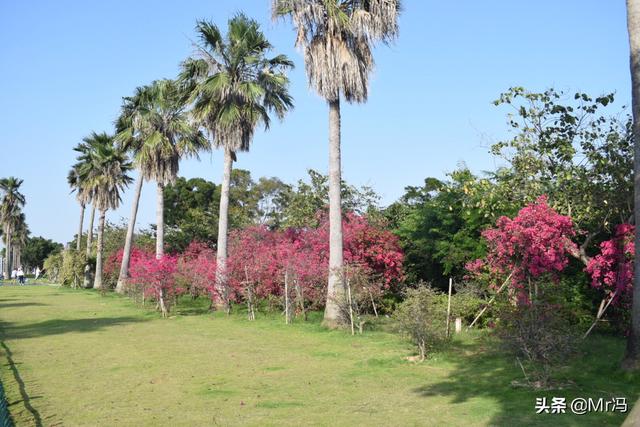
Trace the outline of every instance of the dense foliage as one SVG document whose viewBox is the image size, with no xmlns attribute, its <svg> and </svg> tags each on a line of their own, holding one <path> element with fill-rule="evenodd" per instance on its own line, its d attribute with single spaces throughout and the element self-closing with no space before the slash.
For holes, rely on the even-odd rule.
<svg viewBox="0 0 640 427">
<path fill-rule="evenodd" d="M 154 253 L 139 251 L 132 255 L 130 271 L 130 283 L 139 287 L 145 297 L 150 297 L 157 302 L 159 308 L 164 318 L 169 314 L 171 308 L 175 303 L 177 296 L 184 292 L 183 288 L 176 286 L 176 273 L 177 259 L 175 256 L 165 255 L 158 259 Z"/>
<path fill-rule="evenodd" d="M 418 288 L 407 290 L 406 298 L 398 307 L 394 313 L 394 317 L 399 331 L 410 338 L 418 348 L 421 360 L 424 360 L 428 353 L 433 347 L 447 339 L 445 327 L 446 309 L 447 308 L 437 303 L 438 298 L 436 292 L 431 288 L 427 286 L 422 286 Z"/>
<path fill-rule="evenodd" d="M 622 301 L 627 304 L 629 303 L 633 284 L 633 262 L 635 254 L 634 235 L 634 226 L 629 224 L 621 224 L 616 229 L 616 233 L 612 239 L 605 241 L 600 244 L 600 253 L 593 257 L 587 266 L 586 271 L 591 275 L 592 281 L 592 285 L 596 288 L 604 288 L 605 292 L 612 297 L 614 302 L 618 302 Z"/>
<path fill-rule="evenodd" d="M 324 304 L 326 280 L 328 272 L 328 220 L 322 216 L 319 228 L 276 230 L 270 230 L 264 226 L 252 227 L 232 233 L 229 253 L 228 276 L 236 294 L 242 294 L 246 283 L 256 283 L 255 294 L 261 296 L 283 294 L 285 275 L 293 282 L 302 287 L 305 297 L 313 305 L 318 307 Z M 402 261 L 403 257 L 397 242 L 397 238 L 391 233 L 370 222 L 367 218 L 350 212 L 343 221 L 344 242 L 343 253 L 347 265 L 357 265 L 369 275 L 379 277 L 376 287 L 380 290 L 387 290 L 396 285 L 403 279 Z"/>
<path fill-rule="evenodd" d="M 49 255 L 60 252 L 64 247 L 60 244 L 52 241 L 52 240 L 41 237 L 28 237 L 21 252 L 23 266 L 28 269 L 38 267 L 42 268 L 44 262 Z"/>
<path fill-rule="evenodd" d="M 570 252 L 575 251 L 575 244 L 570 240 L 575 235 L 571 218 L 559 214 L 549 207 L 545 196 L 540 196 L 536 202 L 528 205 L 519 211 L 518 215 L 513 219 L 503 216 L 498 219 L 496 227 L 485 230 L 482 234 L 487 243 L 488 248 L 486 258 L 470 262 L 467 266 L 470 272 L 475 275 L 487 274 L 492 278 L 510 276 L 509 284 L 521 300 L 527 300 L 526 288 L 527 282 L 538 279 L 544 275 L 552 275 L 546 279 L 557 279 L 559 274 L 568 266 Z"/>
</svg>

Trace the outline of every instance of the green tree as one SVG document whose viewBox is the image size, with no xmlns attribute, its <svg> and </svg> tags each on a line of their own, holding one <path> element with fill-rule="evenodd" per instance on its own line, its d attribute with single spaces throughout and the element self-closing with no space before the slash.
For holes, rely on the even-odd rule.
<svg viewBox="0 0 640 427">
<path fill-rule="evenodd" d="M 193 241 L 205 242 L 213 247 L 217 237 L 219 194 L 219 186 L 202 178 L 187 179 L 180 177 L 173 184 L 166 186 L 164 195 L 165 217 L 167 228 L 167 244 L 171 251 L 182 251 Z"/>
<path fill-rule="evenodd" d="M 218 27 L 210 22 L 199 21 L 196 28 L 200 41 L 197 46 L 199 57 L 184 60 L 181 78 L 190 89 L 194 117 L 210 132 L 216 146 L 224 148 L 224 165 L 220 199 L 217 251 L 218 275 L 217 286 L 221 295 L 226 287 L 225 276 L 231 176 L 232 164 L 238 151 L 248 151 L 256 128 L 262 123 L 268 129 L 271 119 L 269 114 L 273 113 L 282 120 L 293 104 L 288 92 L 289 80 L 285 73 L 294 65 L 285 55 L 277 55 L 271 58 L 266 57 L 272 46 L 260 29 L 258 23 L 242 14 L 238 14 L 229 21 L 227 34 L 225 38 Z"/>
<path fill-rule="evenodd" d="M 182 251 L 191 241 L 200 241 L 214 247 L 217 239 L 217 234 L 220 193 L 220 186 L 200 178 L 178 178 L 175 183 L 165 188 L 165 214 L 167 229 L 167 244 L 170 251 Z M 231 174 L 229 205 L 229 229 L 236 229 L 255 224 L 264 224 L 273 228 L 282 223 L 283 206 L 279 194 L 291 188 L 276 178 L 261 178 L 257 183 L 252 179 L 248 170 L 234 169 Z"/>
<path fill-rule="evenodd" d="M 282 207 L 282 226 L 295 228 L 308 227 L 318 227 L 318 213 L 327 213 L 329 205 L 329 177 L 314 170 L 308 170 L 309 181 L 299 180 L 295 187 L 282 190 L 276 199 L 277 204 Z M 342 181 L 341 186 L 341 198 L 343 210 L 361 214 L 370 213 L 378 209 L 379 196 L 370 187 L 364 186 L 359 188 Z"/>
<path fill-rule="evenodd" d="M 631 121 L 627 114 L 616 111 L 612 114 L 606 110 L 614 101 L 614 94 L 606 94 L 595 98 L 583 93 L 576 93 L 569 97 L 551 88 L 538 94 L 517 86 L 502 94 L 495 104 L 511 107 L 508 124 L 514 135 L 511 139 L 494 144 L 491 149 L 494 154 L 506 160 L 509 166 L 495 173 L 496 182 L 506 190 L 502 193 L 516 205 L 522 206 L 533 201 L 542 194 L 547 194 L 554 209 L 563 214 L 571 216 L 578 228 L 584 232 L 579 253 L 575 255 L 584 263 L 588 262 L 588 251 L 598 239 L 607 238 L 616 224 L 630 222 L 633 210 L 633 183 L 628 179 L 633 169 L 633 143 Z"/>
<path fill-rule="evenodd" d="M 309 83 L 329 104 L 329 197 L 330 247 L 328 295 L 323 322 L 330 327 L 339 324 L 340 312 L 337 301 L 343 300 L 344 286 L 340 274 L 343 265 L 341 197 L 340 112 L 340 101 L 342 96 L 347 102 L 366 102 L 368 94 L 369 76 L 374 67 L 372 48 L 375 41 L 389 42 L 398 35 L 398 18 L 400 10 L 400 0 L 376 1 L 336 0 L 273 0 L 273 16 L 290 16 L 297 33 L 296 43 L 303 51 Z"/>
<path fill-rule="evenodd" d="M 387 208 L 384 213 L 395 232 L 399 236 L 405 255 L 405 267 L 408 282 L 426 281 L 444 290 L 449 277 L 460 278 L 465 274 L 464 266 L 467 261 L 481 257 L 484 253 L 484 243 L 480 237 L 482 230 L 493 224 L 499 216 L 509 214 L 513 208 L 492 195 L 496 192 L 496 184 L 486 178 L 478 178 L 464 166 L 449 175 L 449 180 L 441 181 L 434 178 L 426 178 L 423 187 L 407 187 L 402 198 Z"/>
<path fill-rule="evenodd" d="M 43 267 L 44 262 L 48 257 L 50 255 L 56 254 L 62 251 L 64 245 L 39 236 L 37 237 L 31 237 L 27 239 L 22 254 L 22 260 L 27 268 Z"/>
</svg>

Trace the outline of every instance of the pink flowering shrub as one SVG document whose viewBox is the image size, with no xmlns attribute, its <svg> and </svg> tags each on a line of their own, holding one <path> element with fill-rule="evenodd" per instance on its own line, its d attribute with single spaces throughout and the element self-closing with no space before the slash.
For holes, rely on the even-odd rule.
<svg viewBox="0 0 640 427">
<path fill-rule="evenodd" d="M 600 253 L 591 259 L 586 268 L 592 279 L 592 286 L 595 288 L 602 288 L 610 295 L 616 294 L 613 303 L 621 301 L 627 301 L 631 293 L 633 285 L 633 264 L 635 255 L 634 238 L 634 226 L 630 224 L 622 224 L 617 226 L 615 235 L 612 239 L 605 241 L 600 244 Z"/>
<path fill-rule="evenodd" d="M 284 231 L 274 231 L 262 226 L 256 226 L 234 231 L 230 234 L 229 253 L 226 272 L 228 283 L 236 300 L 244 295 L 248 283 L 253 284 L 253 291 L 260 297 L 283 295 L 285 273 L 291 281 L 291 286 L 298 286 L 307 301 L 317 306 L 324 304 L 328 271 L 329 245 L 329 230 L 328 221 L 325 217 L 318 229 L 291 229 Z M 403 255 L 400 249 L 397 237 L 390 232 L 370 224 L 365 217 L 347 213 L 343 222 L 343 236 L 344 242 L 343 253 L 345 264 L 356 265 L 370 275 L 380 277 L 378 285 L 380 292 L 403 279 Z"/>
<path fill-rule="evenodd" d="M 488 251 L 485 259 L 472 261 L 466 265 L 467 269 L 472 275 L 496 278 L 512 274 L 510 285 L 521 301 L 528 301 L 524 288 L 528 281 L 536 279 L 543 275 L 551 275 L 554 279 L 569 264 L 569 255 L 578 249 L 571 239 L 575 234 L 571 218 L 558 213 L 548 206 L 546 196 L 541 196 L 535 202 L 521 209 L 516 217 L 512 219 L 504 216 L 499 218 L 495 228 L 486 230 L 482 234 L 487 243 Z"/>
<path fill-rule="evenodd" d="M 130 268 L 130 282 L 140 286 L 145 296 L 156 300 L 164 318 L 167 316 L 178 295 L 183 293 L 184 289 L 177 286 L 176 279 L 177 257 L 165 254 L 161 259 L 156 259 L 155 255 L 151 253 L 141 252 L 132 257 Z"/>
<path fill-rule="evenodd" d="M 218 298 L 215 290 L 216 270 L 216 256 L 215 251 L 202 242 L 191 242 L 184 252 L 177 257 L 176 274 L 177 282 L 194 298 L 202 295 L 206 295 L 214 299 Z"/>
<path fill-rule="evenodd" d="M 271 230 L 263 226 L 254 226 L 230 232 L 226 270 L 222 272 L 226 286 L 220 293 L 216 288 L 217 267 L 215 251 L 203 243 L 192 242 L 183 253 L 176 256 L 166 255 L 158 261 L 152 253 L 135 250 L 131 259 L 129 288 L 157 302 L 165 317 L 178 296 L 187 292 L 194 297 L 205 295 L 214 301 L 223 303 L 244 301 L 253 306 L 256 298 L 275 297 L 279 300 L 284 294 L 285 275 L 291 293 L 289 297 L 294 298 L 303 311 L 307 308 L 318 308 L 324 304 L 328 272 L 329 244 L 329 231 L 328 220 L 324 217 L 318 229 L 305 229 Z M 370 298 L 379 297 L 386 290 L 402 281 L 404 276 L 402 267 L 403 257 L 397 237 L 390 232 L 372 224 L 364 217 L 347 213 L 343 222 L 345 264 L 357 267 L 357 271 L 367 275 L 373 285 L 368 290 Z M 122 253 L 111 262 L 114 266 L 121 261 Z"/>
<path fill-rule="evenodd" d="M 398 237 L 389 231 L 370 224 L 366 217 L 361 216 L 348 212 L 343 220 L 343 255 L 345 264 L 357 265 L 365 271 L 382 277 L 381 287 L 387 289 L 393 284 L 403 280 L 404 276 L 402 265 L 404 257 L 399 245 Z M 313 235 L 314 246 L 325 255 L 328 264 L 329 238 L 329 223 L 327 218 Z"/>
<path fill-rule="evenodd" d="M 103 267 L 103 281 L 108 288 L 113 288 L 116 286 L 121 267 L 124 249 L 121 248 L 112 253 L 107 257 Z M 132 258 L 141 256 L 143 250 L 134 246 L 131 251 Z"/>
</svg>

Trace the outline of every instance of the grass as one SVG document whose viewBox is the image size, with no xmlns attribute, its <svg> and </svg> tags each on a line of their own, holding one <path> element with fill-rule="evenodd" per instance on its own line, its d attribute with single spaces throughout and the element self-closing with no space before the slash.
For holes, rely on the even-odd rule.
<svg viewBox="0 0 640 427">
<path fill-rule="evenodd" d="M 341 331 L 327 331 L 320 328 L 318 315 L 308 322 L 285 325 L 279 316 L 261 316 L 253 323 L 242 317 L 204 314 L 207 305 L 192 304 L 167 320 L 118 296 L 46 286 L 0 287 L 1 375 L 16 425 L 103 425 L 108 426 L 253 425 L 257 426 L 330 425 L 406 426 L 419 425 L 528 425 L 589 426 L 620 425 L 625 414 L 600 413 L 585 415 L 535 415 L 535 397 L 627 397 L 632 403 L 640 392 L 640 378 L 617 370 L 623 349 L 623 340 L 593 335 L 585 347 L 585 353 L 560 375 L 576 384 L 568 389 L 546 392 L 510 387 L 511 382 L 522 378 L 514 362 L 495 351 L 490 340 L 477 333 L 459 335 L 449 349 L 438 352 L 423 364 L 411 364 L 402 358 L 415 353 L 409 344 L 395 335 L 380 331 L 353 337 Z"/>
</svg>

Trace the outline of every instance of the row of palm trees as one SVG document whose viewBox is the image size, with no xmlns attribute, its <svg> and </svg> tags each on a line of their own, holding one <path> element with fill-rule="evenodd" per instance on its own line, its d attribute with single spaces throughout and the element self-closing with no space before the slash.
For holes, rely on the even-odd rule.
<svg viewBox="0 0 640 427">
<path fill-rule="evenodd" d="M 237 152 L 248 151 L 258 125 L 268 129 L 273 115 L 281 120 L 293 107 L 287 74 L 294 64 L 286 55 L 267 56 L 273 48 L 255 21 L 240 13 L 229 20 L 226 36 L 213 22 L 199 21 L 196 26 L 198 41 L 195 54 L 182 62 L 177 80 L 160 80 L 136 90 L 133 96 L 124 98 L 114 137 L 94 133 L 75 149 L 81 154 L 69 175 L 69 183 L 75 191 L 81 207 L 81 218 L 77 244 L 79 251 L 85 207 L 90 203 L 100 212 L 94 287 L 101 287 L 102 252 L 101 243 L 105 211 L 119 206 L 121 190 L 132 180 L 127 174 L 133 166 L 139 171 L 117 289 L 120 293 L 127 277 L 137 211 L 143 180 L 154 180 L 157 186 L 156 257 L 162 257 L 164 243 L 163 192 L 166 185 L 174 182 L 178 173 L 180 159 L 214 148 L 223 149 L 224 157 L 217 246 L 217 290 L 221 295 L 225 293 L 230 172 Z M 274 0 L 272 4 L 273 17 L 290 17 L 297 32 L 296 44 L 303 52 L 309 84 L 329 105 L 330 272 L 324 324 L 336 326 L 339 318 L 338 304 L 344 290 L 340 273 L 342 266 L 340 119 L 340 101 L 366 102 L 368 93 L 368 78 L 373 68 L 372 45 L 377 42 L 391 42 L 398 34 L 399 0 Z"/>
<path fill-rule="evenodd" d="M 21 266 L 21 251 L 26 243 L 29 233 L 25 218 L 25 214 L 22 210 L 25 204 L 25 196 L 19 191 L 24 181 L 14 177 L 9 177 L 0 179 L 0 224 L 1 228 L 0 233 L 2 236 L 5 249 L 5 257 L 3 265 L 3 275 L 5 279 L 10 278 L 10 272 L 16 267 Z"/>
</svg>

